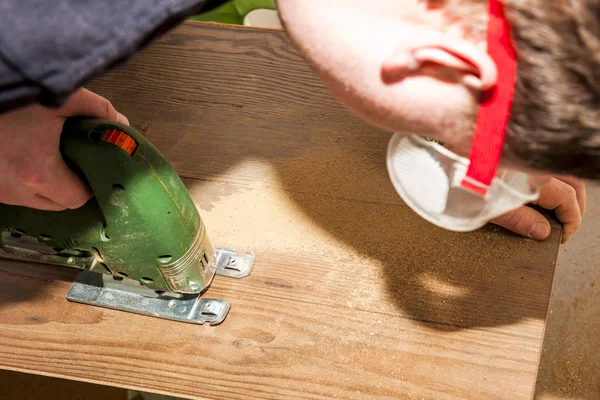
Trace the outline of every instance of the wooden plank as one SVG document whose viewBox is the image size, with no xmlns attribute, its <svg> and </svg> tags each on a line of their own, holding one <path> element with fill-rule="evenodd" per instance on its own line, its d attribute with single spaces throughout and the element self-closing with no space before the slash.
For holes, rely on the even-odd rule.
<svg viewBox="0 0 600 400">
<path fill-rule="evenodd" d="M 70 303 L 63 299 L 76 272 L 63 268 L 12 262 L 0 262 L 0 367 L 193 398 L 226 399 L 338 398 L 373 399 L 522 399 L 531 398 L 561 230 L 554 224 L 550 239 L 541 243 L 521 238 L 491 226 L 470 234 L 449 233 L 430 225 L 412 213 L 393 191 L 385 167 L 385 150 L 389 135 L 366 125 L 346 111 L 321 86 L 281 32 L 191 24 L 185 24 L 137 56 L 128 65 L 96 81 L 90 88 L 107 97 L 163 152 L 183 177 L 216 244 L 254 250 L 258 259 L 251 276 L 241 281 L 218 277 L 206 295 L 226 298 L 233 306 L 227 321 L 216 327 L 189 325 Z"/>
</svg>

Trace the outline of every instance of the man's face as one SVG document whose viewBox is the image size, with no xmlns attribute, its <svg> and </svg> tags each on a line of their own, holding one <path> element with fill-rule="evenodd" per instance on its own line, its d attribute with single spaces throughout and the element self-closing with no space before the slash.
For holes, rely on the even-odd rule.
<svg viewBox="0 0 600 400">
<path fill-rule="evenodd" d="M 449 9 L 432 6 L 434 0 L 279 0 L 277 6 L 280 17 L 289 36 L 328 89 L 344 104 L 363 119 L 387 131 L 418 134 L 439 139 L 453 151 L 464 156 L 469 153 L 481 93 L 496 84 L 496 65 L 487 53 L 485 35 L 476 36 L 466 32 L 483 31 L 487 19 L 486 0 L 446 0 Z M 535 183 L 544 186 L 537 205 L 553 210 L 565 227 L 564 241 L 579 227 L 585 206 L 585 183 L 568 177 L 536 176 Z M 544 217 L 528 207 L 520 208 L 493 221 L 529 237 L 545 238 L 551 230 Z M 550 15 L 560 15 L 569 2 L 536 0 L 537 9 L 544 10 L 553 5 Z M 519 17 L 523 27 L 530 19 L 535 20 L 540 16 L 528 16 L 529 2 L 514 1 L 520 10 Z M 537 175 L 543 175 L 544 171 L 533 170 L 504 157 L 500 165 L 506 168 L 519 169 Z M 547 37 L 558 33 L 542 29 L 527 44 L 531 46 L 544 46 Z M 448 11 L 468 14 L 469 25 L 474 22 L 482 25 L 465 27 L 462 19 L 452 24 L 446 15 Z M 529 69 L 530 74 L 540 73 L 541 79 L 532 81 L 550 81 L 553 76 L 544 66 Z M 555 101 L 556 92 L 544 96 L 546 87 L 535 93 L 541 99 Z M 573 44 L 581 40 L 581 31 L 570 32 Z M 555 53 L 550 46 L 546 48 L 546 61 Z M 571 93 L 573 84 L 563 85 L 563 92 Z M 524 137 L 532 129 L 530 125 L 525 125 Z M 538 234 L 537 227 L 544 226 L 545 234 Z M 521 106 L 521 113 L 526 112 L 528 102 Z M 590 25 L 594 30 L 597 24 L 590 12 L 593 21 Z M 571 76 L 563 69 L 561 77 Z"/>
<path fill-rule="evenodd" d="M 436 138 L 448 144 L 456 152 L 468 155 L 480 92 L 495 84 L 496 73 L 495 65 L 486 52 L 485 41 L 466 36 L 460 24 L 450 24 L 439 7 L 433 7 L 425 0 L 327 0 L 285 0 L 278 3 L 279 14 L 288 34 L 324 83 L 340 101 L 365 120 L 387 131 L 411 133 Z"/>
</svg>

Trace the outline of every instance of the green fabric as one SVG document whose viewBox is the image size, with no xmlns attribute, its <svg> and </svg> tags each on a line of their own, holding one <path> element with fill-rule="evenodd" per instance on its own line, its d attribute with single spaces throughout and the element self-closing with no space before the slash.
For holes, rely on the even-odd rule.
<svg viewBox="0 0 600 400">
<path fill-rule="evenodd" d="M 229 24 L 243 25 L 243 21 L 247 14 L 256 9 L 266 9 L 275 10 L 275 0 L 233 0 L 216 9 L 206 13 L 191 17 L 190 19 L 199 21 L 210 22 L 215 22 Z"/>
</svg>

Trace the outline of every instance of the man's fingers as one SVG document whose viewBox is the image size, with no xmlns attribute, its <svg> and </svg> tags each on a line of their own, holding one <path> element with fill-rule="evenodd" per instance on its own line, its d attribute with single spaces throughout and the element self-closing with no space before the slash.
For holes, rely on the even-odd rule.
<svg viewBox="0 0 600 400">
<path fill-rule="evenodd" d="M 44 176 L 31 187 L 39 196 L 37 208 L 56 210 L 65 209 L 73 209 L 81 207 L 94 195 L 89 188 L 74 172 L 69 169 L 57 150 L 52 156 L 51 166 L 44 171 Z M 68 100 L 54 115 L 59 118 L 64 118 L 74 116 L 82 116 L 113 121 L 129 125 L 127 118 L 117 112 L 110 102 L 105 98 L 83 88 L 76 91 Z"/>
<path fill-rule="evenodd" d="M 61 211 L 65 209 L 65 207 L 42 196 L 35 194 L 25 194 L 21 192 L 21 196 L 14 198 L 3 198 L 2 203 L 10 205 L 15 205 L 38 209 L 40 210 L 55 211 Z"/>
<path fill-rule="evenodd" d="M 575 189 L 576 193 L 577 200 L 579 205 L 582 218 L 585 213 L 587 202 L 587 196 L 586 189 L 587 181 L 580 179 L 568 176 L 556 176 L 555 178 L 571 186 Z"/>
<path fill-rule="evenodd" d="M 58 112 L 64 117 L 79 116 L 83 116 L 109 120 L 116 122 L 118 114 L 116 110 L 107 99 L 92 92 L 84 88 L 83 88 L 76 91 Z"/>
<path fill-rule="evenodd" d="M 537 204 L 542 207 L 550 210 L 554 210 L 556 216 L 563 225 L 563 234 L 562 243 L 566 243 L 577 230 L 580 226 L 582 221 L 582 213 L 579 204 L 578 191 L 571 185 L 561 181 L 555 180 L 550 184 L 542 188 Z"/>
<path fill-rule="evenodd" d="M 117 118 L 117 122 L 121 123 L 122 124 L 129 126 L 130 124 L 127 117 L 126 117 L 122 114 L 118 112 Z"/>
<path fill-rule="evenodd" d="M 112 104 L 107 99 L 92 92 L 84 88 L 82 88 L 74 93 L 58 112 L 62 117 L 83 116 L 108 120 L 117 122 L 128 125 L 130 125 L 126 117 L 116 111 Z"/>
<path fill-rule="evenodd" d="M 513 211 L 494 219 L 490 222 L 503 227 L 515 233 L 538 240 L 546 239 L 550 233 L 550 225 L 545 217 L 535 210 L 527 206 L 523 206 Z"/>
<path fill-rule="evenodd" d="M 54 165 L 48 172 L 49 174 L 45 180 L 43 186 L 37 187 L 37 193 L 41 196 L 46 198 L 60 205 L 64 209 L 74 209 L 83 206 L 93 195 L 90 189 L 84 183 L 64 162 L 61 157 L 55 161 Z"/>
<path fill-rule="evenodd" d="M 74 172 L 69 169 L 58 153 L 54 163 L 54 167 L 50 169 L 46 185 L 37 189 L 39 194 L 59 204 L 65 208 L 74 209 L 83 206 L 93 195 L 90 189 Z M 111 103 L 107 99 L 92 92 L 83 87 L 75 92 L 58 112 L 60 117 L 82 116 L 113 121 L 127 125 L 130 123 L 125 116 L 117 112 Z"/>
</svg>

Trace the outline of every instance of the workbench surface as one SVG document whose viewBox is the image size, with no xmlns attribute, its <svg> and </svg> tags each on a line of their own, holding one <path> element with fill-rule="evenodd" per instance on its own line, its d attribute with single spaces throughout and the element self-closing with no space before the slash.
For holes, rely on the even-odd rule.
<svg viewBox="0 0 600 400">
<path fill-rule="evenodd" d="M 186 324 L 67 302 L 65 295 L 77 271 L 66 268 L 5 261 L 0 262 L 0 368 L 15 370 L 194 398 L 223 399 L 353 398 L 360 399 L 528 399 L 532 396 L 560 236 L 556 223 L 548 241 L 537 243 L 492 226 L 465 235 L 438 229 L 412 213 L 395 192 L 386 173 L 385 152 L 390 135 L 365 124 L 339 105 L 316 79 L 282 32 L 189 23 L 180 27 L 135 57 L 130 63 L 95 82 L 90 88 L 105 96 L 162 151 L 186 182 L 216 245 L 254 251 L 258 259 L 250 277 L 240 280 L 217 276 L 206 296 L 226 298 L 232 305 L 228 318 L 220 326 Z"/>
</svg>

